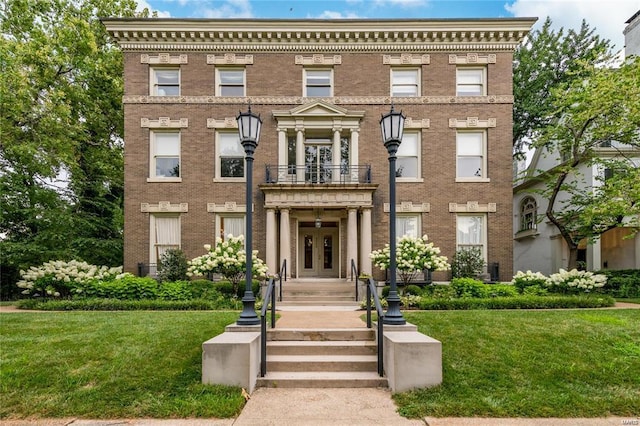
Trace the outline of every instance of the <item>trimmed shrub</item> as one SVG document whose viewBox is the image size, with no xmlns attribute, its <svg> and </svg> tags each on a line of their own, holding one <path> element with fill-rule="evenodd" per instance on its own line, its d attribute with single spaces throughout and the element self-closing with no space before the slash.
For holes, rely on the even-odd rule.
<svg viewBox="0 0 640 426">
<path fill-rule="evenodd" d="M 461 298 L 481 298 L 488 297 L 489 293 L 487 285 L 480 281 L 472 278 L 456 278 L 452 280 L 450 285 L 453 289 L 456 297 Z"/>
<path fill-rule="evenodd" d="M 418 305 L 419 309 L 426 310 L 460 310 L 483 309 L 550 309 L 573 308 L 594 308 L 609 307 L 615 305 L 615 300 L 609 296 L 581 295 L 583 296 L 527 296 L 484 298 L 444 299 L 432 299 L 423 297 Z"/>
<path fill-rule="evenodd" d="M 640 269 L 629 269 L 627 270 L 619 270 L 615 271 L 611 270 L 602 270 L 596 273 L 604 275 L 608 277 L 606 284 L 598 291 L 620 298 L 635 298 L 640 297 Z"/>
<path fill-rule="evenodd" d="M 390 290 L 390 286 L 384 286 L 382 290 L 382 297 L 386 299 L 388 297 Z"/>
<path fill-rule="evenodd" d="M 517 289 L 513 286 L 509 284 L 488 284 L 490 285 L 485 284 L 487 292 L 489 297 L 513 297 L 518 295 Z"/>
<path fill-rule="evenodd" d="M 157 278 L 161 282 L 185 281 L 189 279 L 187 275 L 188 266 L 188 262 L 186 257 L 182 250 L 178 249 L 167 249 L 161 256 L 159 260 Z"/>
<path fill-rule="evenodd" d="M 176 301 L 181 300 L 190 300 L 194 298 L 191 289 L 191 284 L 187 281 L 177 281 L 173 282 L 164 282 L 160 284 L 158 294 L 159 299 Z"/>
<path fill-rule="evenodd" d="M 76 297 L 83 298 L 100 298 L 130 300 L 155 299 L 159 296 L 159 283 L 150 277 L 141 277 L 127 276 L 120 279 L 109 281 L 100 281 L 96 280 L 83 284 L 81 291 L 76 290 L 78 292 Z"/>
<path fill-rule="evenodd" d="M 99 298 L 101 299 L 65 300 L 39 300 L 29 299 L 20 301 L 17 306 L 21 309 L 29 309 L 49 311 L 70 311 L 75 310 L 92 311 L 141 310 L 209 310 L 220 309 L 215 302 L 198 299 L 183 301 L 155 300 L 124 300 Z"/>
<path fill-rule="evenodd" d="M 411 294 L 409 295 L 419 296 L 422 294 L 422 290 L 419 286 L 415 285 L 409 285 L 404 287 L 404 289 L 403 294 L 406 295 Z"/>
</svg>

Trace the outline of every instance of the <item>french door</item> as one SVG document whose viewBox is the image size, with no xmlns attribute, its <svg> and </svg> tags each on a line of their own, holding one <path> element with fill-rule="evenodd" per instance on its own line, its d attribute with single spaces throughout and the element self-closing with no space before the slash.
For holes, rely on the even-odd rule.
<svg viewBox="0 0 640 426">
<path fill-rule="evenodd" d="M 322 228 L 308 227 L 300 227 L 299 231 L 298 268 L 300 277 L 310 277 L 337 278 L 339 270 L 338 247 L 338 232 L 337 223 L 323 223 Z"/>
</svg>

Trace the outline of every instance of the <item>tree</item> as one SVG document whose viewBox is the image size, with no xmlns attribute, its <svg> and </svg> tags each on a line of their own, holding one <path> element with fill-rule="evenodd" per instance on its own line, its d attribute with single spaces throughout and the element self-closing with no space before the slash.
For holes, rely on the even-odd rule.
<svg viewBox="0 0 640 426">
<path fill-rule="evenodd" d="M 513 85 L 514 99 L 513 116 L 514 120 L 513 135 L 514 154 L 522 155 L 524 148 L 532 141 L 536 139 L 540 129 L 552 123 L 556 116 L 551 93 L 554 89 L 575 79 L 582 79 L 586 70 L 581 64 L 585 62 L 599 68 L 610 63 L 614 57 L 610 41 L 602 39 L 589 26 L 583 19 L 579 32 L 572 29 L 566 31 L 562 28 L 556 32 L 551 28 L 552 22 L 548 16 L 541 28 L 530 33 L 526 41 L 514 52 Z"/>
<path fill-rule="evenodd" d="M 640 148 L 640 57 L 624 64 L 619 68 L 602 68 L 585 61 L 579 61 L 573 66 L 580 68 L 572 76 L 578 76 L 551 89 L 550 96 L 554 120 L 539 129 L 539 134 L 533 146 L 562 156 L 562 164 L 538 175 L 544 187 L 540 192 L 549 200 L 546 215 L 547 219 L 556 226 L 569 248 L 569 269 L 576 268 L 578 244 L 585 239 L 592 242 L 605 232 L 617 226 L 637 226 L 640 213 L 640 177 L 638 159 L 625 157 L 625 150 L 620 148 L 618 157 L 604 160 L 598 153 L 601 146 L 624 146 L 637 156 Z M 599 185 L 594 187 L 585 182 L 580 170 L 586 166 L 594 166 L 601 170 L 607 169 L 615 171 L 610 178 L 600 177 Z"/>
<path fill-rule="evenodd" d="M 122 70 L 122 53 L 108 41 L 106 30 L 97 17 L 104 16 L 135 16 L 136 3 L 132 0 L 43 0 L 36 2 L 25 0 L 6 0 L 0 12 L 2 33 L 0 40 L 0 62 L 4 75 L 0 82 L 0 127 L 2 134 L 0 141 L 0 200 L 2 214 L 0 228 L 3 271 L 20 269 L 52 259 L 68 259 L 73 257 L 97 264 L 118 265 L 122 264 L 123 124 L 121 101 L 123 91 Z"/>
</svg>

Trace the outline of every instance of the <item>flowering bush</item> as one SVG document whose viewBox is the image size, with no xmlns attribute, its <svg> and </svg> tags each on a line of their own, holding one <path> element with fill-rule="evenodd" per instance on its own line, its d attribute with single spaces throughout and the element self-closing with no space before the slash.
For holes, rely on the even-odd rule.
<svg viewBox="0 0 640 426">
<path fill-rule="evenodd" d="M 525 288 L 535 286 L 542 288 L 547 284 L 547 278 L 542 273 L 538 272 L 534 272 L 527 270 L 526 272 L 518 271 L 514 276 L 511 282 L 518 290 L 519 293 L 524 294 Z"/>
<path fill-rule="evenodd" d="M 558 273 L 550 275 L 546 283 L 552 292 L 567 293 L 571 293 L 588 292 L 595 288 L 602 287 L 606 284 L 607 279 L 606 275 L 594 274 L 588 271 L 579 271 L 575 269 L 568 271 L 560 269 Z"/>
<path fill-rule="evenodd" d="M 428 239 L 427 234 L 420 238 L 416 238 L 405 235 L 398 240 L 396 251 L 396 261 L 398 273 L 405 284 L 409 283 L 418 273 L 424 270 L 438 271 L 442 271 L 450 269 L 446 256 L 440 256 L 440 249 L 431 243 L 427 243 Z M 374 251 L 369 255 L 375 265 L 384 271 L 389 268 L 390 258 L 390 248 L 387 243 L 383 249 Z"/>
<path fill-rule="evenodd" d="M 243 246 L 244 236 L 233 237 L 230 233 L 226 240 L 217 239 L 215 247 L 205 243 L 204 247 L 208 253 L 190 260 L 187 275 L 190 276 L 203 276 L 209 273 L 216 273 L 221 275 L 232 283 L 235 295 L 239 283 L 244 279 L 246 270 L 246 254 Z M 268 269 L 262 260 L 257 257 L 258 250 L 252 251 L 252 272 L 255 278 L 267 277 Z"/>
<path fill-rule="evenodd" d="M 82 292 L 82 285 L 93 280 L 102 280 L 107 281 L 122 277 L 129 274 L 122 274 L 122 267 L 112 267 L 91 265 L 85 262 L 81 262 L 76 260 L 64 261 L 57 260 L 46 262 L 38 267 L 31 267 L 26 271 L 20 271 L 21 279 L 17 284 L 18 287 L 23 288 L 22 294 L 38 297 L 44 296 L 63 297 L 67 297 L 73 294 Z"/>
</svg>

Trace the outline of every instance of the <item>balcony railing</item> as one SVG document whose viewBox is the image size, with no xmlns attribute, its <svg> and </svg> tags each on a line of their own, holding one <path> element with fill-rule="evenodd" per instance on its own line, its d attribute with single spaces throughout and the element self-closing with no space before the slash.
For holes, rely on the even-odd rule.
<svg viewBox="0 0 640 426">
<path fill-rule="evenodd" d="M 340 165 L 338 166 L 315 165 L 295 166 L 286 166 L 266 165 L 266 174 L 265 183 L 294 184 L 348 184 L 371 183 L 371 165 L 349 166 Z"/>
</svg>

